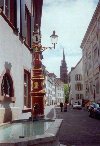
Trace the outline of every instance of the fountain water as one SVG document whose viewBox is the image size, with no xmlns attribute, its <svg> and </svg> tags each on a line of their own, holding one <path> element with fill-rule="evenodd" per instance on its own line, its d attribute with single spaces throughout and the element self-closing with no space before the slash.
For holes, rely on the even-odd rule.
<svg viewBox="0 0 100 146">
<path fill-rule="evenodd" d="M 17 146 L 31 146 L 35 145 L 42 146 L 59 146 L 59 139 L 58 134 L 60 126 L 62 122 L 62 120 L 61 119 L 49 120 L 50 119 L 46 120 L 45 119 L 43 120 L 36 121 L 22 120 L 14 121 L 13 123 L 4 125 L 5 126 L 0 126 L 0 146 L 15 146 L 17 143 Z"/>
</svg>

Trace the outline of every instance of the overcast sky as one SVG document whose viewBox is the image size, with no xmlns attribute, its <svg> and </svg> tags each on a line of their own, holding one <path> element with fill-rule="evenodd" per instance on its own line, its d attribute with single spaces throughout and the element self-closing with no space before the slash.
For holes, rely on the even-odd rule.
<svg viewBox="0 0 100 146">
<path fill-rule="evenodd" d="M 86 31 L 94 12 L 96 8 L 97 4 L 99 0 L 44 0 L 43 8 L 42 13 L 42 22 L 41 26 L 42 40 L 42 46 L 52 46 L 51 41 L 49 36 L 52 34 L 53 30 L 55 30 L 57 35 L 59 36 L 57 46 L 56 44 L 56 49 L 49 50 L 49 49 L 44 51 L 43 54 L 44 59 L 42 60 L 44 65 L 46 66 L 46 68 L 49 72 L 53 72 L 58 78 L 60 75 L 60 68 L 61 62 L 63 55 L 63 47 L 65 53 L 67 66 L 68 68 L 68 73 L 71 69 L 71 67 L 74 67 L 82 57 L 82 51 L 80 47 L 81 43 Z"/>
</svg>

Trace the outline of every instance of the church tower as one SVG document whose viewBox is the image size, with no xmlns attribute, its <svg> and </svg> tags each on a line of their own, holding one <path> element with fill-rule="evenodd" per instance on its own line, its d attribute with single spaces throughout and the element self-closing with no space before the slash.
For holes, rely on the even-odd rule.
<svg viewBox="0 0 100 146">
<path fill-rule="evenodd" d="M 63 50 L 63 60 L 61 61 L 60 72 L 60 77 L 61 81 L 65 83 L 65 84 L 68 83 L 68 76 L 67 71 L 67 67 L 65 59 L 64 48 Z"/>
</svg>

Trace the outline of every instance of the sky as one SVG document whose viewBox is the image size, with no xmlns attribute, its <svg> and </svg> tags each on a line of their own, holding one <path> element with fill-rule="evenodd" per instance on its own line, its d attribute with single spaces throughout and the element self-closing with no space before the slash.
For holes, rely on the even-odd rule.
<svg viewBox="0 0 100 146">
<path fill-rule="evenodd" d="M 60 77 L 60 69 L 61 61 L 63 57 L 63 50 L 64 48 L 65 55 L 65 59 L 67 64 L 68 70 L 69 73 L 71 69 L 71 67 L 77 66 L 75 65 L 78 63 L 82 56 L 82 50 L 80 47 L 86 31 L 90 22 L 99 0 L 44 0 L 43 4 L 42 15 L 41 28 L 41 32 L 42 36 L 41 41 L 43 47 L 52 47 L 50 36 L 52 34 L 53 30 L 55 30 L 57 35 L 58 35 L 58 41 L 56 47 L 56 49 L 48 49 L 43 52 L 43 57 L 44 59 L 42 61 L 46 68 L 50 73 L 55 73 L 56 77 Z"/>
</svg>

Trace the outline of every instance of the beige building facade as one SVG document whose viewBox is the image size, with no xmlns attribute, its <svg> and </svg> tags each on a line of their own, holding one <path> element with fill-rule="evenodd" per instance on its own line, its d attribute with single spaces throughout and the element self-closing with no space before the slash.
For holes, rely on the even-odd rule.
<svg viewBox="0 0 100 146">
<path fill-rule="evenodd" d="M 93 16 L 86 32 L 82 42 L 81 45 L 82 50 L 83 66 L 84 85 L 85 93 L 84 99 L 88 101 L 96 102 L 100 102 L 100 2 L 99 2 Z"/>
</svg>

